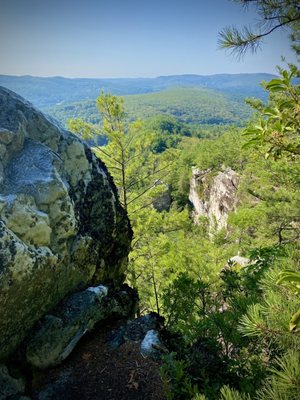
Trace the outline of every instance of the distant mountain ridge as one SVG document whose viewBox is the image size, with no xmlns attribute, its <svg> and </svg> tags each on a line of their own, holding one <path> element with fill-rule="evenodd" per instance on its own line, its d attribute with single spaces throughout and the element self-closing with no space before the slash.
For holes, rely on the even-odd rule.
<svg viewBox="0 0 300 400">
<path fill-rule="evenodd" d="M 30 101 L 37 107 L 42 108 L 64 103 L 68 103 L 85 100 L 91 100 L 96 98 L 102 90 L 118 95 L 141 94 L 157 92 L 176 86 L 183 86 L 187 87 L 191 86 L 218 90 L 239 100 L 248 97 L 257 97 L 265 99 L 266 95 L 260 84 L 261 81 L 268 81 L 276 76 L 265 73 L 253 73 L 244 74 L 232 74 L 198 75 L 191 74 L 179 75 L 161 76 L 154 78 L 121 78 L 103 79 L 81 78 L 48 77 L 20 76 L 0 75 L 0 86 L 3 86 L 19 94 Z"/>
</svg>

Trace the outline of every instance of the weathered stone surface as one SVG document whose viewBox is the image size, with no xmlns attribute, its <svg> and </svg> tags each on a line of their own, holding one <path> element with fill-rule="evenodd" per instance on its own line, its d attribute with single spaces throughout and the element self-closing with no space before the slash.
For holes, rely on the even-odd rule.
<svg viewBox="0 0 300 400">
<path fill-rule="evenodd" d="M 229 213 L 235 209 L 237 199 L 236 194 L 239 182 L 239 177 L 237 173 L 230 168 L 226 168 L 223 172 L 219 172 L 216 174 L 210 170 L 204 170 L 202 171 L 194 167 L 193 169 L 190 187 L 189 199 L 194 208 L 194 220 L 196 224 L 201 216 L 208 218 L 210 233 L 216 232 L 227 227 L 227 221 Z"/>
<path fill-rule="evenodd" d="M 83 335 L 94 327 L 95 323 L 102 319 L 104 315 L 105 308 L 101 306 L 104 298 L 107 294 L 108 290 L 106 286 L 90 287 L 85 291 L 76 293 L 70 296 L 66 302 L 58 315 L 46 315 L 40 329 L 34 334 L 27 347 L 27 361 L 36 367 L 43 368 L 56 365 L 65 359 L 72 351 Z"/>
<path fill-rule="evenodd" d="M 8 356 L 21 342 L 36 322 L 70 293 L 92 285 L 109 282 L 118 285 L 123 281 L 127 262 L 127 257 L 132 233 L 128 220 L 118 201 L 116 189 L 106 168 L 77 137 L 53 124 L 29 103 L 9 90 L 0 87 L 0 288 L 0 360 Z"/>
<path fill-rule="evenodd" d="M 133 312 L 135 306 L 136 294 L 132 289 L 125 287 L 120 291 L 108 293 L 108 287 L 101 285 L 96 287 L 90 287 L 84 291 L 79 292 L 72 295 L 51 314 L 46 315 L 43 321 L 40 322 L 39 327 L 33 334 L 27 346 L 26 354 L 27 360 L 32 365 L 41 369 L 56 365 L 68 357 L 78 342 L 85 334 L 93 329 L 95 324 L 111 316 L 119 317 L 124 316 L 130 316 Z"/>
</svg>

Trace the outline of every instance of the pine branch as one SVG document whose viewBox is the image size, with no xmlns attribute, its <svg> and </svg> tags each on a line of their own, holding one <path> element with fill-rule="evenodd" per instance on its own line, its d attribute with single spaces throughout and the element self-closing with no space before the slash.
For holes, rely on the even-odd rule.
<svg viewBox="0 0 300 400">
<path fill-rule="evenodd" d="M 263 38 L 269 35 L 276 30 L 290 24 L 294 22 L 300 21 L 300 16 L 298 15 L 293 18 L 286 17 L 287 20 L 279 23 L 274 26 L 268 30 L 264 32 L 258 34 L 253 32 L 247 27 L 245 27 L 241 30 L 239 30 L 235 27 L 227 27 L 222 30 L 219 34 L 220 37 L 219 42 L 219 47 L 222 49 L 230 49 L 232 54 L 238 55 L 238 58 L 242 58 L 248 50 L 254 53 L 260 47 L 260 43 Z M 280 17 L 274 17 L 274 19 L 278 19 Z"/>
</svg>

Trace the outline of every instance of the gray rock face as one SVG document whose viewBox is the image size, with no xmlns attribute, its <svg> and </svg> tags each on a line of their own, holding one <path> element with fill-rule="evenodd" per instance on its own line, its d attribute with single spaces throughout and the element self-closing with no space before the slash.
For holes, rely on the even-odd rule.
<svg viewBox="0 0 300 400">
<path fill-rule="evenodd" d="M 201 216 L 208 218 L 210 233 L 216 232 L 227 227 L 228 214 L 235 209 L 237 199 L 236 194 L 239 182 L 239 177 L 237 173 L 228 167 L 222 172 L 218 172 L 218 174 L 214 176 L 213 171 L 209 170 L 202 171 L 194 167 L 191 180 L 189 198 L 194 208 L 194 220 L 196 224 Z"/>
<path fill-rule="evenodd" d="M 77 137 L 53 124 L 41 113 L 33 108 L 31 104 L 7 89 L 0 88 L 0 360 L 8 356 L 20 343 L 38 319 L 54 307 L 69 293 L 100 283 L 112 282 L 117 285 L 123 281 L 132 233 L 128 220 L 118 201 L 116 189 L 105 167 Z"/>
</svg>

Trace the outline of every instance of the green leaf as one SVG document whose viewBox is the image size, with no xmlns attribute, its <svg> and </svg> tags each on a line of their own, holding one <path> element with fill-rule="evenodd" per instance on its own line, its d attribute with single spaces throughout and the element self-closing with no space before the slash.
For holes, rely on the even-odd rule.
<svg viewBox="0 0 300 400">
<path fill-rule="evenodd" d="M 280 112 L 278 108 L 267 107 L 266 109 L 265 107 L 264 114 L 265 115 L 273 116 L 277 116 L 281 113 Z"/>
<path fill-rule="evenodd" d="M 300 326 L 300 308 L 292 317 L 290 321 L 289 328 L 290 331 L 293 332 L 297 331 Z"/>
<path fill-rule="evenodd" d="M 276 283 L 278 284 L 282 284 L 284 282 L 299 282 L 300 284 L 300 273 L 294 271 L 288 270 L 284 270 L 286 271 L 282 271 L 279 275 L 279 278 Z"/>
</svg>

